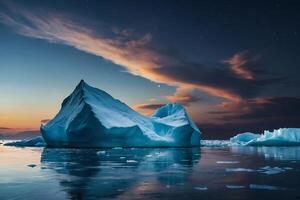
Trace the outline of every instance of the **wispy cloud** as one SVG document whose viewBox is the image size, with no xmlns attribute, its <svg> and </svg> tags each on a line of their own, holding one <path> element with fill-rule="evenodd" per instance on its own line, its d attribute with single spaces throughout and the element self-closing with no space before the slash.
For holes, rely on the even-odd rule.
<svg viewBox="0 0 300 200">
<path fill-rule="evenodd" d="M 194 93 L 195 89 L 192 87 L 178 87 L 176 91 L 173 95 L 169 96 L 166 97 L 166 99 L 172 102 L 178 102 L 182 104 L 187 106 L 191 103 L 197 102 L 203 100 Z"/>
<path fill-rule="evenodd" d="M 231 136 L 244 132 L 248 131 L 260 133 L 264 130 L 272 130 L 277 128 L 292 127 L 299 127 L 300 121 L 299 115 L 300 103 L 300 98 L 296 97 L 261 97 L 257 98 L 251 99 L 238 103 L 234 102 L 230 102 L 224 103 L 219 106 L 224 109 L 219 111 L 213 111 L 206 114 L 213 115 L 212 119 L 209 123 L 205 124 L 201 124 L 203 131 L 213 134 L 210 137 L 208 134 L 207 138 L 222 137 L 227 140 Z"/>
<path fill-rule="evenodd" d="M 149 116 L 156 110 L 161 107 L 165 105 L 166 104 L 156 103 L 146 103 L 144 104 L 138 104 L 133 106 L 133 109 L 144 115 Z"/>
<path fill-rule="evenodd" d="M 227 60 L 224 61 L 224 63 L 226 63 L 230 65 L 230 68 L 233 72 L 234 73 L 244 79 L 250 80 L 254 80 L 255 78 L 254 72 L 249 68 L 249 66 L 253 66 L 258 60 L 259 56 L 251 57 L 248 52 L 244 51 L 245 52 L 241 52 L 237 53 Z"/>
<path fill-rule="evenodd" d="M 155 104 L 139 104 L 133 107 L 136 109 L 141 110 L 155 110 L 165 105 L 166 104 L 162 104 L 156 103 L 158 104 L 153 103 Z"/>
<path fill-rule="evenodd" d="M 250 84 L 248 80 L 254 79 L 253 75 L 245 67 L 248 61 L 241 55 L 234 56 L 226 61 L 230 68 L 224 65 L 224 68 L 218 68 L 199 64 L 188 61 L 178 54 L 164 50 L 153 42 L 152 34 L 148 33 L 140 36 L 130 29 L 122 30 L 114 27 L 104 31 L 110 34 L 102 34 L 93 27 L 84 23 L 78 17 L 54 12 L 47 10 L 38 10 L 34 8 L 29 9 L 25 7 L 11 3 L 7 3 L 4 10 L 0 11 L 0 21 L 12 28 L 18 33 L 25 36 L 41 39 L 54 43 L 67 45 L 86 52 L 99 56 L 125 68 L 131 74 L 143 77 L 154 82 L 162 83 L 181 88 L 181 94 L 177 93 L 167 98 L 170 100 L 179 101 L 187 103 L 199 100 L 195 97 L 187 96 L 188 92 L 183 95 L 182 88 L 191 88 L 203 91 L 211 95 L 229 99 L 233 101 L 240 101 L 245 97 L 253 95 L 260 87 L 259 82 L 252 81 Z M 232 76 L 231 70 L 238 76 Z"/>
<path fill-rule="evenodd" d="M 50 121 L 52 119 L 45 119 L 41 120 L 41 123 L 44 124 Z"/>
</svg>

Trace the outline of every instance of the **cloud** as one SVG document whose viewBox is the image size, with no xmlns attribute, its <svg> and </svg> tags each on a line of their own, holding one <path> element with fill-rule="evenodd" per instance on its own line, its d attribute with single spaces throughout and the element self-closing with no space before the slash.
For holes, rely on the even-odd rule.
<svg viewBox="0 0 300 200">
<path fill-rule="evenodd" d="M 231 69 L 233 73 L 242 78 L 248 80 L 254 80 L 255 78 L 254 72 L 248 68 L 254 65 L 255 65 L 258 60 L 259 57 L 258 56 L 252 57 L 250 57 L 249 52 L 245 51 L 243 52 L 241 52 L 237 53 L 231 57 L 227 60 L 224 61 L 224 63 L 229 64 Z"/>
<path fill-rule="evenodd" d="M 99 31 L 89 23 L 83 22 L 82 18 L 74 16 L 52 12 L 49 10 L 38 10 L 34 8 L 29 9 L 16 4 L 6 3 L 6 10 L 0 11 L 0 21 L 12 28 L 18 33 L 25 36 L 46 40 L 50 42 L 71 46 L 82 51 L 96 55 L 123 67 L 128 72 L 134 75 L 140 76 L 157 83 L 162 83 L 181 88 L 192 88 L 203 91 L 211 95 L 228 99 L 238 102 L 245 98 L 253 97 L 263 86 L 272 82 L 272 80 L 256 80 L 246 66 L 250 61 L 242 54 L 235 55 L 225 62 L 231 66 L 216 67 L 207 66 L 187 60 L 177 52 L 165 49 L 155 43 L 151 34 L 147 33 L 143 35 L 136 34 L 133 30 L 129 29 L 122 30 L 114 27 L 107 30 L 103 30 Z M 175 95 L 169 99 L 185 102 L 199 100 L 195 97 L 181 96 Z M 233 76 L 232 71 L 235 73 Z M 102 28 L 107 29 L 107 27 Z"/>
<path fill-rule="evenodd" d="M 242 102 L 237 103 L 231 102 L 226 102 L 220 105 L 222 107 L 226 110 L 223 112 L 224 116 L 220 116 L 221 119 L 236 120 L 258 120 L 262 119 L 265 120 L 272 119 L 276 119 L 274 118 L 285 120 L 285 119 L 298 118 L 298 114 L 297 110 L 300 109 L 300 97 L 258 97 L 260 98 L 249 99 Z M 220 113 L 216 112 L 215 114 L 219 115 Z"/>
<path fill-rule="evenodd" d="M 186 106 L 187 106 L 191 103 L 197 102 L 203 100 L 195 94 L 194 93 L 194 88 L 192 88 L 178 87 L 175 93 L 176 94 L 170 95 L 172 96 L 167 96 L 166 99 L 172 102 L 177 102 L 182 104 Z"/>
<path fill-rule="evenodd" d="M 156 110 L 161 107 L 165 105 L 166 104 L 156 103 L 147 103 L 149 104 L 145 103 L 147 104 L 138 104 L 133 106 L 133 109 L 140 113 L 144 115 L 149 116 Z"/>
<path fill-rule="evenodd" d="M 201 127 L 208 133 L 215 134 L 207 137 L 211 138 L 219 136 L 229 137 L 242 132 L 249 131 L 260 133 L 264 130 L 271 130 L 279 128 L 290 127 L 300 127 L 300 120 L 299 116 L 300 104 L 300 97 L 260 97 L 237 103 L 233 102 L 227 102 L 222 104 L 221 106 L 225 110 L 209 112 L 208 114 L 215 115 L 215 119 L 222 123 L 213 123 L 201 124 L 200 128 Z"/>
<path fill-rule="evenodd" d="M 51 119 L 44 119 L 40 121 L 42 122 L 40 123 L 46 124 L 44 123 L 48 123 Z"/>
<path fill-rule="evenodd" d="M 155 110 L 165 105 L 166 104 L 137 104 L 139 105 L 135 105 L 134 108 L 138 110 Z"/>
<path fill-rule="evenodd" d="M 263 97 L 259 98 L 251 99 L 246 102 L 236 105 L 234 108 L 235 115 L 231 116 L 231 119 L 235 119 L 252 120 L 272 120 L 285 121 L 289 120 L 294 121 L 300 121 L 298 110 L 300 109 L 300 98 L 296 97 Z M 240 107 L 244 107 L 242 112 L 238 111 L 242 108 Z"/>
</svg>

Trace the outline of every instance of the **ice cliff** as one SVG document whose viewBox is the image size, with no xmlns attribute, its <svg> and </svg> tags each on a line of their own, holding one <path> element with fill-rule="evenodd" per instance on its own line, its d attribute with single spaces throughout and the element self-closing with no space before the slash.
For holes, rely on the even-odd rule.
<svg viewBox="0 0 300 200">
<path fill-rule="evenodd" d="M 63 102 L 59 113 L 51 120 L 46 124 L 41 126 L 41 132 L 44 139 L 48 146 L 61 147 L 182 147 L 199 146 L 201 133 L 195 124 L 189 116 L 183 106 L 177 103 L 168 104 L 160 108 L 150 117 L 143 116 L 122 102 L 114 98 L 107 93 L 99 89 L 90 86 L 82 80 L 71 94 Z"/>
</svg>

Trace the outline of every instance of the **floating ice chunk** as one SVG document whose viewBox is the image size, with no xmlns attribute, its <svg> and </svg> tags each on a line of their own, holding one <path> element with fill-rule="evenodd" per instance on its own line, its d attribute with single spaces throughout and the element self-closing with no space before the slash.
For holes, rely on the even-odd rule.
<svg viewBox="0 0 300 200">
<path fill-rule="evenodd" d="M 133 160 L 126 160 L 127 163 L 137 163 L 139 161 Z"/>
<path fill-rule="evenodd" d="M 238 185 L 227 185 L 225 186 L 229 189 L 241 189 L 246 188 L 246 186 Z"/>
<path fill-rule="evenodd" d="M 286 169 L 278 167 L 274 167 L 267 166 L 263 167 L 262 167 L 256 170 L 255 169 L 241 168 L 227 168 L 226 171 L 229 172 L 257 172 L 269 175 L 272 175 L 282 173 L 286 171 Z"/>
<path fill-rule="evenodd" d="M 105 154 L 107 152 L 103 150 L 97 152 L 98 155 Z"/>
<path fill-rule="evenodd" d="M 283 168 L 278 167 L 274 167 L 266 166 L 267 167 L 263 167 L 258 170 L 259 172 L 264 173 L 269 175 L 282 173 L 288 171 L 286 170 L 291 170 L 294 168 L 288 167 L 281 167 Z"/>
<path fill-rule="evenodd" d="M 40 136 L 38 136 L 31 139 L 27 140 L 22 140 L 13 142 L 5 143 L 4 145 L 8 146 L 12 146 L 27 147 L 42 147 L 46 146 L 46 143 L 45 143 L 43 138 Z"/>
<path fill-rule="evenodd" d="M 282 169 L 289 170 L 293 170 L 293 168 L 289 167 L 285 167 Z"/>
<path fill-rule="evenodd" d="M 286 188 L 276 186 L 268 185 L 251 184 L 249 185 L 250 189 L 256 189 L 271 190 L 285 190 Z"/>
<path fill-rule="evenodd" d="M 91 87 L 82 80 L 71 94 L 63 102 L 61 108 L 58 114 L 46 124 L 41 126 L 41 132 L 48 146 L 61 147 L 183 147 L 200 146 L 200 131 L 190 117 L 182 105 L 175 103 L 168 104 L 160 108 L 150 117 L 146 117 L 138 113 L 125 104 L 103 91 L 99 89 Z"/>
<path fill-rule="evenodd" d="M 208 190 L 208 188 L 206 187 L 194 187 L 195 190 L 202 190 L 200 191 Z"/>
<path fill-rule="evenodd" d="M 245 168 L 227 168 L 226 171 L 229 172 L 256 172 L 256 170 Z"/>
<path fill-rule="evenodd" d="M 112 148 L 117 150 L 118 149 L 124 149 L 121 147 L 116 147 Z"/>
<path fill-rule="evenodd" d="M 215 163 L 220 164 L 236 164 L 240 162 L 238 161 L 218 161 Z"/>
<path fill-rule="evenodd" d="M 259 172 L 269 175 L 277 174 L 287 171 L 282 168 L 278 167 L 273 167 L 267 166 L 265 167 L 259 168 L 261 169 L 257 171 L 261 171 Z"/>
</svg>

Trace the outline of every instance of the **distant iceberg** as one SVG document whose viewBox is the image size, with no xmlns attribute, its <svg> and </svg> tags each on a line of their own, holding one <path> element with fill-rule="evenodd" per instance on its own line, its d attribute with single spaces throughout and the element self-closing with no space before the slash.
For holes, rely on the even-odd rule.
<svg viewBox="0 0 300 200">
<path fill-rule="evenodd" d="M 201 146 L 206 147 L 228 147 L 232 145 L 232 143 L 228 140 L 201 140 Z"/>
<path fill-rule="evenodd" d="M 230 137 L 230 142 L 233 143 L 240 144 L 244 144 L 256 139 L 260 137 L 261 136 L 260 134 L 256 134 L 249 132 L 244 132 L 246 133 L 242 133 L 235 136 L 231 138 Z"/>
<path fill-rule="evenodd" d="M 6 146 L 10 146 L 27 147 L 42 147 L 46 146 L 46 144 L 43 138 L 41 137 L 43 136 L 39 136 L 35 137 L 31 139 L 25 140 L 27 139 L 23 140 L 17 141 L 5 143 L 4 145 Z"/>
<path fill-rule="evenodd" d="M 61 109 L 57 115 L 45 125 L 41 125 L 41 132 L 44 139 L 48 146 L 59 147 L 183 147 L 200 146 L 200 137 L 201 133 L 195 124 L 189 116 L 183 106 L 177 103 L 168 104 L 160 108 L 150 117 L 146 117 L 138 113 L 122 102 L 114 98 L 107 93 L 99 89 L 90 86 L 82 80 L 77 86 L 70 96 L 63 101 Z"/>
<path fill-rule="evenodd" d="M 231 138 L 230 141 L 233 144 L 237 144 L 251 146 L 296 146 L 300 145 L 300 128 L 282 128 L 275 130 L 272 132 L 268 131 L 264 131 L 264 133 L 262 134 L 245 133 L 239 134 Z"/>
</svg>

